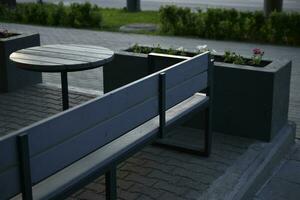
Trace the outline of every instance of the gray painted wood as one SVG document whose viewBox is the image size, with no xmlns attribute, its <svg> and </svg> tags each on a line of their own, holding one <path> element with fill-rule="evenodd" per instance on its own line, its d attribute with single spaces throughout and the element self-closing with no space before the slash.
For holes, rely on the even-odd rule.
<svg viewBox="0 0 300 200">
<path fill-rule="evenodd" d="M 66 54 L 77 55 L 81 56 L 97 58 L 99 55 L 99 53 L 97 53 L 82 51 L 71 50 L 65 49 L 55 48 L 51 46 L 47 45 L 43 46 L 42 52 L 47 52 L 62 53 Z M 38 51 L 42 51 L 38 48 L 40 47 L 34 47 L 29 50 Z M 105 54 L 105 52 L 100 53 L 103 54 Z"/>
<path fill-rule="evenodd" d="M 104 167 L 113 161 L 117 160 L 124 155 L 126 155 L 128 150 L 134 148 L 137 144 L 143 143 L 156 137 L 159 129 L 158 128 L 159 124 L 158 117 L 156 117 L 143 124 L 123 135 L 117 139 L 83 158 L 64 169 L 46 179 L 46 180 L 41 182 L 34 187 L 34 199 L 47 199 L 51 197 L 56 193 L 61 193 L 69 187 L 71 183 L 73 183 L 87 175 L 93 173 L 97 169 Z M 167 121 L 166 122 L 167 126 L 171 125 L 177 120 L 186 116 L 190 112 L 208 102 L 208 97 L 196 94 L 177 105 L 167 111 L 166 116 Z"/>
<path fill-rule="evenodd" d="M 170 89 L 167 89 L 166 96 L 166 105 L 167 109 L 170 108 L 184 100 L 190 97 L 196 93 L 206 88 L 207 86 L 207 72 L 203 72 L 205 73 L 201 73 L 196 76 L 177 85 L 177 86 Z"/>
<path fill-rule="evenodd" d="M 122 135 L 137 127 L 138 133 L 131 136 L 133 140 L 127 139 L 119 142 L 128 143 L 123 147 L 135 145 L 137 141 L 150 137 L 152 132 L 139 128 L 144 126 L 143 123 L 150 120 L 147 126 L 156 132 L 151 124 L 154 117 L 158 115 L 158 75 L 163 71 L 167 74 L 167 104 L 168 108 L 173 107 L 168 111 L 167 120 L 168 125 L 197 107 L 207 101 L 206 97 L 197 97 L 194 101 L 187 99 L 193 94 L 207 86 L 207 66 L 208 56 L 204 54 L 203 58 L 199 56 L 183 62 L 156 73 L 127 85 L 88 102 L 78 107 L 73 108 L 49 118 L 17 132 L 0 139 L 0 185 L 6 184 L 5 192 L 0 186 L 0 199 L 10 196 L 19 192 L 19 173 L 17 169 L 17 160 L 18 162 L 16 136 L 21 133 L 27 133 L 29 137 L 30 152 L 33 182 L 36 183 L 60 170 L 68 165 L 85 156 L 104 145 L 110 145 L 110 142 L 117 138 L 123 137 Z M 120 146 L 120 151 L 126 151 Z M 146 138 L 138 138 L 139 135 Z M 78 177 L 83 176 L 79 172 Z M 110 159 L 118 155 L 113 155 Z M 203 64 L 199 65 L 196 61 Z M 105 160 L 104 164 L 109 161 Z M 191 65 L 187 64 L 191 61 Z"/>
<path fill-rule="evenodd" d="M 103 47 L 94 46 L 88 45 L 74 45 L 48 45 L 36 47 L 20 50 L 15 52 L 10 55 L 10 59 L 17 64 L 18 67 L 29 70 L 47 72 L 75 71 L 89 69 L 101 66 L 107 63 L 112 60 L 114 53 L 110 50 Z"/>
</svg>

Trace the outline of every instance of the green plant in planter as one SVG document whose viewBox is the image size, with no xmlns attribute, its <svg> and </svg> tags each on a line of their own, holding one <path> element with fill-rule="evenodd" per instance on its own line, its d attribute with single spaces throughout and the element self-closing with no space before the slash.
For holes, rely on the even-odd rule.
<svg viewBox="0 0 300 200">
<path fill-rule="evenodd" d="M 216 50 L 207 48 L 207 45 L 199 45 L 196 47 L 196 51 L 192 52 L 187 51 L 187 50 L 182 47 L 175 49 L 174 48 L 164 49 L 158 44 L 159 45 L 151 47 L 145 46 L 140 46 L 137 44 L 131 47 L 131 51 L 135 53 L 141 53 L 148 54 L 152 52 L 155 53 L 161 53 L 173 55 L 186 56 L 192 56 L 203 53 L 210 50 L 212 58 L 214 58 L 218 52 Z M 258 66 L 262 67 L 262 58 L 264 54 L 264 52 L 258 48 L 252 49 L 253 55 L 250 59 L 245 58 L 239 54 L 229 51 L 225 51 L 224 55 L 219 57 L 223 61 L 221 62 L 230 63 L 241 65 L 245 65 Z"/>
<path fill-rule="evenodd" d="M 177 55 L 186 56 L 187 56 L 187 52 L 186 51 L 183 47 L 180 47 L 176 49 Z"/>
<path fill-rule="evenodd" d="M 245 60 L 245 58 L 244 57 L 240 55 L 235 53 L 236 52 L 226 51 L 225 50 L 224 57 L 224 62 L 229 63 L 238 64 L 242 65 L 246 63 Z"/>
</svg>

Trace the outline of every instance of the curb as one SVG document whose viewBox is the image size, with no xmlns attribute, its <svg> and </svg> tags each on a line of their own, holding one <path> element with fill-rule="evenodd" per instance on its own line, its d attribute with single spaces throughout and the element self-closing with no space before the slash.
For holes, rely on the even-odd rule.
<svg viewBox="0 0 300 200">
<path fill-rule="evenodd" d="M 244 155 L 232 166 L 226 171 L 224 175 L 218 178 L 212 185 L 202 196 L 200 199 L 211 200 L 241 200 L 248 199 L 253 196 L 253 195 L 269 177 L 285 155 L 286 155 L 295 141 L 296 124 L 293 122 L 288 122 L 288 124 L 282 128 L 274 139 L 270 143 L 258 142 L 252 144 Z"/>
</svg>

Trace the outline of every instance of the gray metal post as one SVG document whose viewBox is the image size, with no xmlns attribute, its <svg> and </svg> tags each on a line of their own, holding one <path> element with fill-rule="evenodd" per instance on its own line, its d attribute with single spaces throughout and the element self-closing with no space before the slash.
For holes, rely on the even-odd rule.
<svg viewBox="0 0 300 200">
<path fill-rule="evenodd" d="M 107 171 L 105 175 L 106 187 L 106 200 L 116 200 L 117 198 L 117 187 L 116 178 L 117 180 L 116 173 L 116 167 L 114 165 L 108 172 Z"/>
<path fill-rule="evenodd" d="M 31 172 L 30 165 L 28 140 L 28 136 L 27 134 L 23 134 L 18 136 L 18 145 L 19 151 L 20 167 L 21 183 L 22 199 L 25 200 L 32 200 L 33 198 L 32 191 L 32 187 Z"/>
<path fill-rule="evenodd" d="M 264 0 L 264 12 L 265 16 L 268 16 L 271 12 L 276 10 L 276 11 L 280 12 L 282 11 L 283 1 L 284 0 Z"/>
<path fill-rule="evenodd" d="M 140 5 L 140 0 L 127 0 L 127 10 L 130 12 L 137 12 L 141 10 Z"/>
<path fill-rule="evenodd" d="M 10 7 L 15 7 L 16 5 L 16 0 L 0 0 L 0 4 L 6 5 Z"/>
<path fill-rule="evenodd" d="M 165 73 L 161 73 L 160 75 L 159 73 L 159 137 L 162 138 L 164 137 L 165 133 L 166 114 L 166 75 Z"/>
<path fill-rule="evenodd" d="M 62 96 L 63 110 L 67 110 L 69 108 L 69 104 L 68 89 L 68 83 L 67 72 L 61 72 L 61 80 L 62 92 Z"/>
</svg>

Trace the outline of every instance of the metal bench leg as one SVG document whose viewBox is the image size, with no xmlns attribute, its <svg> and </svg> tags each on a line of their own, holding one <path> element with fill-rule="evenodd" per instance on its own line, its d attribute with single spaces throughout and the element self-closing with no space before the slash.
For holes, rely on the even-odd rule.
<svg viewBox="0 0 300 200">
<path fill-rule="evenodd" d="M 205 141 L 204 146 L 205 144 L 204 154 L 205 156 L 209 156 L 211 152 L 212 135 L 211 118 L 210 120 L 211 114 L 211 109 L 210 111 L 211 107 L 210 109 L 209 107 L 205 109 Z"/>
<path fill-rule="evenodd" d="M 31 171 L 30 166 L 29 151 L 28 140 L 28 136 L 27 134 L 23 134 L 18 136 L 19 157 L 20 161 L 20 169 L 21 181 L 21 185 L 22 199 L 25 200 L 33 200 L 32 189 Z"/>
<path fill-rule="evenodd" d="M 165 73 L 161 73 L 160 75 L 159 73 L 159 138 L 164 138 L 165 134 L 166 115 L 166 75 Z"/>
<path fill-rule="evenodd" d="M 62 92 L 62 96 L 63 110 L 67 110 L 69 108 L 69 104 L 68 89 L 68 81 L 67 72 L 61 72 L 61 80 Z"/>
<path fill-rule="evenodd" d="M 106 186 L 106 199 L 109 200 L 116 200 L 117 198 L 117 192 L 116 175 L 116 167 L 114 167 L 111 169 L 107 172 L 106 172 L 105 176 Z"/>
<path fill-rule="evenodd" d="M 167 137 L 160 137 L 160 138 L 156 140 L 154 144 L 167 147 L 181 151 L 182 151 L 195 154 L 202 156 L 208 157 L 210 155 L 211 149 L 212 137 L 211 118 L 211 108 L 207 107 L 203 110 L 205 116 L 204 127 L 204 147 L 202 148 L 198 146 L 184 143 L 185 142 L 173 140 Z"/>
</svg>

